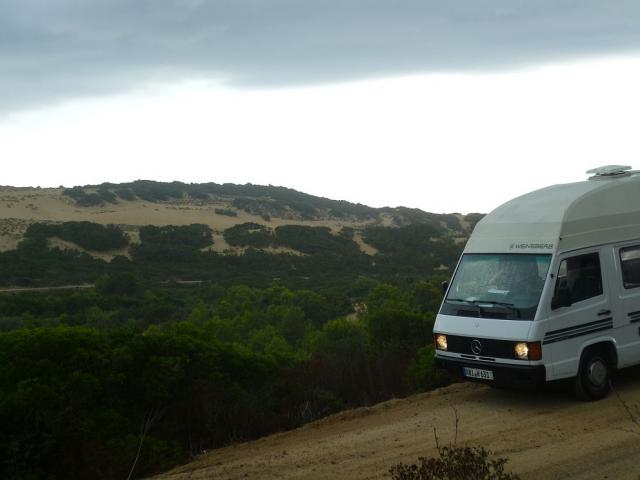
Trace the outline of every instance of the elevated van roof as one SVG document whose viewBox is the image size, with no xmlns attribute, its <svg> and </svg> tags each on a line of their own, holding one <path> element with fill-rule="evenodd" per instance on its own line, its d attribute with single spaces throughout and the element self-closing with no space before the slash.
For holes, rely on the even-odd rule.
<svg viewBox="0 0 640 480">
<path fill-rule="evenodd" d="M 515 253 L 549 253 L 569 251 L 596 245 L 640 238 L 640 172 L 632 171 L 613 175 L 597 175 L 584 182 L 555 185 L 531 192 L 511 200 L 492 211 L 477 224 L 465 248 L 466 253 L 510 252 Z"/>
</svg>

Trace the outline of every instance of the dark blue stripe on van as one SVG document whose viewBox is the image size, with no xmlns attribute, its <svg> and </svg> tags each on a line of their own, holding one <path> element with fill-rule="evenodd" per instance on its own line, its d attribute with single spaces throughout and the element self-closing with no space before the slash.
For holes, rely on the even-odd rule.
<svg viewBox="0 0 640 480">
<path fill-rule="evenodd" d="M 544 337 L 550 336 L 561 333 L 594 325 L 599 325 L 597 324 L 605 323 L 612 320 L 610 316 L 609 318 L 602 319 L 587 323 L 577 325 L 560 329 L 555 330 L 547 332 Z"/>
<path fill-rule="evenodd" d="M 611 317 L 596 321 L 548 332 L 544 337 L 543 344 L 553 343 L 590 334 L 596 332 L 611 329 L 613 328 L 613 319 Z"/>
</svg>

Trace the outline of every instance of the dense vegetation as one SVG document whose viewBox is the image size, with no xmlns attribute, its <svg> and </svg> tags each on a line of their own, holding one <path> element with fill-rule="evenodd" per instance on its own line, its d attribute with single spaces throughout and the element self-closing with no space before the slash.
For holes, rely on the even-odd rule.
<svg viewBox="0 0 640 480">
<path fill-rule="evenodd" d="M 106 188 L 98 188 L 96 193 L 87 193 L 80 187 L 75 187 L 73 188 L 64 190 L 63 194 L 75 200 L 77 205 L 87 207 L 103 205 L 105 202 L 110 203 L 117 203 L 117 196 L 111 191 Z"/>
<path fill-rule="evenodd" d="M 0 295 L 0 425 L 0 477 L 9 479 L 48 478 L 125 478 L 142 443 L 141 455 L 135 467 L 135 477 L 162 470 L 202 450 L 296 426 L 347 407 L 367 404 L 444 384 L 449 380 L 433 370 L 430 342 L 433 312 L 439 302 L 439 279 L 418 282 L 408 291 L 361 277 L 347 292 L 320 293 L 274 286 L 262 290 L 241 286 L 227 288 L 208 283 L 195 288 L 180 287 L 146 288 L 133 277 L 102 277 L 95 290 L 66 293 Z M 357 302 L 359 314 L 350 314 L 353 300 Z M 114 291 L 114 286 L 129 285 L 124 291 Z"/>
<path fill-rule="evenodd" d="M 247 247 L 245 253 L 221 255 L 206 249 L 213 243 L 211 229 L 205 225 L 140 227 L 140 243 L 129 247 L 131 258 L 120 256 L 108 263 L 77 251 L 50 248 L 48 239 L 55 236 L 95 251 L 126 247 L 129 238 L 116 226 L 104 227 L 86 222 L 32 225 L 16 250 L 0 253 L 0 284 L 14 286 L 94 283 L 96 288 L 64 292 L 0 294 L 0 465 L 0 479 L 126 478 L 132 468 L 134 478 L 161 471 L 203 450 L 289 428 L 346 408 L 364 405 L 446 384 L 449 379 L 433 369 L 432 324 L 440 299 L 440 265 L 453 266 L 463 246 L 450 239 L 439 221 L 399 227 L 371 227 L 363 235 L 380 253 L 372 257 L 361 252 L 349 227 L 335 235 L 328 228 L 288 225 L 272 229 L 255 223 L 238 225 L 223 232 L 228 244 Z M 281 245 L 305 254 L 268 254 L 256 249 Z M 187 280 L 201 282 L 189 286 L 176 283 Z"/>
<path fill-rule="evenodd" d="M 443 235 L 443 229 L 424 225 L 401 227 L 373 227 L 365 231 L 365 238 L 382 252 L 374 257 L 363 254 L 353 239 L 353 230 L 345 229 L 338 235 L 332 234 L 327 228 L 290 225 L 280 226 L 273 231 L 265 226 L 251 223 L 234 226 L 224 232 L 225 239 L 232 245 L 251 247 L 242 255 L 221 255 L 206 249 L 213 243 L 210 227 L 204 225 L 140 227 L 140 243 L 130 247 L 131 258 L 120 256 L 108 263 L 77 251 L 50 248 L 47 240 L 54 235 L 73 242 L 89 250 L 114 250 L 127 244 L 129 238 L 116 226 L 103 226 L 86 222 L 68 222 L 60 224 L 32 224 L 16 250 L 0 253 L 0 285 L 12 286 L 62 285 L 95 282 L 102 274 L 132 273 L 151 283 L 172 280 L 188 280 L 211 281 L 225 285 L 238 284 L 267 287 L 275 280 L 286 286 L 313 288 L 345 288 L 362 274 L 381 281 L 391 281 L 402 286 L 436 273 L 441 266 L 453 267 L 462 247 L 447 236 L 428 236 Z M 255 249 L 267 246 L 284 246 L 305 254 L 270 254 Z"/>
<path fill-rule="evenodd" d="M 264 248 L 272 245 L 274 241 L 273 231 L 265 225 L 258 224 L 251 222 L 238 224 L 225 230 L 223 234 L 225 240 L 229 245 L 241 247 L 245 247 Z"/>
<path fill-rule="evenodd" d="M 315 255 L 319 254 L 326 255 L 335 255 L 358 256 L 361 248 L 353 241 L 353 230 L 348 234 L 334 235 L 328 227 L 316 227 L 300 225 L 286 225 L 277 227 L 273 230 L 264 225 L 249 222 L 233 226 L 224 231 L 224 238 L 230 245 L 235 246 L 261 248 L 270 247 L 286 247 L 305 254 Z"/>
<path fill-rule="evenodd" d="M 198 224 L 193 224 L 188 226 L 146 226 L 140 228 L 140 244 L 132 246 L 132 254 L 141 268 L 145 262 L 197 262 L 201 254 L 200 250 L 213 244 L 212 232 L 209 226 Z"/>
<path fill-rule="evenodd" d="M 446 267 L 452 267 L 458 259 L 461 249 L 449 238 L 442 235 L 442 229 L 425 224 L 416 224 L 396 228 L 388 227 L 369 227 L 365 229 L 363 237 L 366 242 L 379 250 L 382 255 L 381 262 L 390 267 L 401 267 L 399 271 L 406 270 L 411 264 L 426 272 L 438 268 L 442 265 Z"/>
<path fill-rule="evenodd" d="M 63 193 L 76 201 L 79 206 L 93 206 L 115 201 L 118 197 L 124 200 L 132 200 L 136 198 L 151 202 L 155 202 L 190 198 L 196 200 L 205 200 L 215 197 L 233 198 L 234 207 L 265 217 L 272 216 L 286 216 L 293 212 L 306 219 L 316 218 L 321 212 L 337 217 L 354 216 L 360 218 L 375 218 L 378 210 L 364 205 L 313 196 L 284 187 L 266 186 L 248 184 L 244 185 L 207 183 L 203 184 L 188 184 L 180 182 L 167 183 L 144 180 L 139 180 L 131 183 L 117 184 L 104 183 L 97 186 L 90 185 L 66 189 Z"/>
<path fill-rule="evenodd" d="M 107 251 L 120 249 L 126 247 L 129 243 L 129 238 L 119 227 L 112 225 L 105 226 L 87 221 L 79 222 L 65 222 L 61 224 L 52 224 L 38 223 L 30 225 L 25 233 L 26 238 L 35 240 L 56 237 L 74 243 L 83 248 L 94 251 Z"/>
<path fill-rule="evenodd" d="M 150 202 L 181 201 L 188 199 L 195 201 L 207 201 L 215 199 L 224 199 L 230 202 L 234 208 L 259 216 L 267 221 L 274 217 L 310 220 L 329 217 L 338 219 L 349 218 L 364 220 L 373 220 L 384 214 L 390 216 L 396 226 L 402 226 L 414 224 L 427 224 L 437 227 L 444 225 L 451 230 L 463 234 L 468 233 L 462 226 L 457 216 L 453 214 L 436 214 L 404 207 L 392 208 L 388 207 L 376 209 L 365 205 L 319 197 L 283 187 L 247 184 L 243 185 L 207 183 L 201 184 L 188 184 L 180 182 L 159 182 L 143 180 L 120 184 L 105 183 L 98 185 L 77 186 L 63 191 L 63 193 L 73 199 L 78 206 L 88 207 L 114 203 L 119 199 L 128 201 L 139 199 Z M 222 215 L 236 215 L 233 209 L 219 209 L 215 212 Z M 478 214 L 472 214 L 464 219 L 474 225 Z"/>
<path fill-rule="evenodd" d="M 231 209 L 217 208 L 214 210 L 216 214 L 231 217 L 237 217 L 238 214 L 236 210 Z"/>
</svg>

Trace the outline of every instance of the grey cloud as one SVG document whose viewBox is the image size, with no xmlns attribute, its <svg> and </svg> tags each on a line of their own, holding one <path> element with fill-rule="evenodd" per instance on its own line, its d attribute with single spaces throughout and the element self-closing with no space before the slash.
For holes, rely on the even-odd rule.
<svg viewBox="0 0 640 480">
<path fill-rule="evenodd" d="M 324 83 L 381 76 L 429 72 L 507 69 L 536 63 L 613 53 L 636 52 L 640 47 L 640 1 L 603 0 L 172 0 L 0 0 L 0 113 L 74 97 L 119 92 L 150 81 L 164 81 L 196 75 L 220 79 L 238 86 L 279 86 Z"/>
</svg>

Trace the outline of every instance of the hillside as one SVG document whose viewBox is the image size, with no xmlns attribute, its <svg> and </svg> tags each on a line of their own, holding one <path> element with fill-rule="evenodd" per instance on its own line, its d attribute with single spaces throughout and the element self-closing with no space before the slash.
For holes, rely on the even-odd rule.
<svg viewBox="0 0 640 480">
<path fill-rule="evenodd" d="M 378 209 L 316 197 L 277 187 L 165 184 L 138 181 L 132 184 L 62 189 L 1 189 L 0 204 L 4 250 L 0 252 L 0 475 L 1 479 L 43 478 L 72 480 L 90 478 L 110 480 L 126 478 L 133 468 L 135 478 L 169 470 L 202 451 L 295 428 L 331 414 L 447 385 L 451 379 L 433 369 L 432 328 L 441 297 L 441 282 L 447 278 L 478 215 L 440 215 L 404 208 Z"/>
<path fill-rule="evenodd" d="M 94 282 L 102 274 L 144 270 L 144 277 L 151 279 L 245 282 L 253 271 L 270 272 L 272 276 L 258 275 L 257 284 L 267 284 L 275 279 L 291 276 L 297 281 L 314 277 L 319 270 L 327 274 L 347 268 L 353 273 L 390 278 L 408 273 L 399 267 L 405 263 L 415 270 L 411 275 L 423 276 L 449 268 L 454 264 L 467 237 L 481 215 L 436 214 L 403 207 L 376 208 L 313 196 L 282 187 L 247 185 L 190 184 L 137 181 L 132 183 L 49 189 L 0 187 L 0 265 L 6 274 L 0 277 L 0 286 L 43 286 Z"/>
<path fill-rule="evenodd" d="M 277 434 L 252 442 L 237 444 L 204 454 L 192 462 L 155 478 L 164 480 L 209 479 L 334 479 L 367 480 L 389 478 L 388 469 L 398 462 L 415 463 L 418 457 L 436 455 L 434 428 L 442 445 L 455 439 L 455 411 L 459 417 L 458 445 L 482 445 L 499 456 L 508 458 L 507 470 L 518 474 L 524 479 L 637 479 L 640 473 L 638 462 L 640 426 L 630 419 L 630 412 L 637 416 L 640 394 L 636 370 L 622 373 L 615 385 L 619 397 L 613 394 L 601 402 L 579 403 L 562 390 L 536 393 L 503 391 L 469 383 L 459 384 L 400 400 L 392 400 L 372 407 L 346 411 L 289 432 Z"/>
<path fill-rule="evenodd" d="M 372 225 L 397 227 L 415 224 L 428 224 L 441 227 L 453 237 L 464 238 L 477 220 L 477 215 L 435 214 L 403 207 L 378 209 L 359 204 L 313 196 L 282 187 L 247 185 L 188 184 L 140 181 L 127 184 L 110 184 L 70 188 L 24 188 L 0 186 L 0 251 L 14 249 L 22 238 L 28 225 L 35 222 L 89 221 L 104 225 L 111 224 L 123 226 L 135 241 L 138 227 L 142 225 L 189 225 L 194 223 L 208 225 L 213 231 L 213 250 L 219 252 L 234 248 L 225 242 L 222 234 L 225 229 L 244 223 L 257 223 L 272 228 L 289 224 L 328 227 L 335 234 L 345 227 L 355 228 L 359 233 L 364 227 Z M 365 253 L 375 253 L 376 249 L 364 243 L 358 235 L 356 239 Z"/>
</svg>

